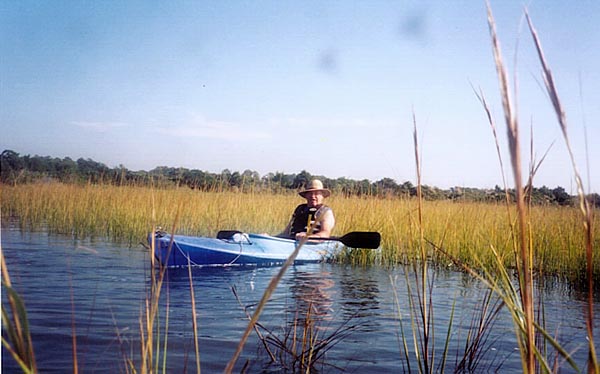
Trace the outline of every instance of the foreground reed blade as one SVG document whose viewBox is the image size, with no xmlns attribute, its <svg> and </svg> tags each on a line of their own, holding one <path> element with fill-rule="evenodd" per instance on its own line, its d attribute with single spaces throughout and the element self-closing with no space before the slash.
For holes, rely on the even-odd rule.
<svg viewBox="0 0 600 374">
<path fill-rule="evenodd" d="M 151 277 L 150 288 L 145 300 L 145 307 L 139 321 L 140 337 L 140 373 L 142 374 L 158 372 L 162 362 L 163 373 L 166 371 L 166 365 L 168 348 L 167 344 L 168 338 L 169 304 L 168 295 L 165 313 L 164 331 L 161 333 L 160 309 L 160 303 L 162 287 L 164 283 L 167 269 L 164 265 L 156 269 L 154 260 L 155 244 L 154 235 L 153 239 L 150 243 L 150 266 Z M 200 373 L 200 365 L 199 352 L 197 340 L 197 330 L 195 308 L 195 302 L 192 301 L 193 314 L 194 320 L 194 336 L 196 341 L 195 346 L 197 372 Z M 176 228 L 178 223 L 181 209 L 181 205 L 177 205 L 175 216 L 171 230 L 172 236 L 175 234 Z M 155 217 L 154 200 L 153 202 L 152 215 L 153 221 Z M 193 286 L 190 284 L 190 292 L 193 300 Z M 152 224 L 152 233 L 156 232 L 156 225 Z M 161 344 L 161 334 L 164 336 L 164 342 Z M 134 368 L 132 372 L 137 372 Z M 190 282 L 192 281 L 190 273 Z"/>
<path fill-rule="evenodd" d="M 489 2 L 487 3 L 488 23 L 500 87 L 509 144 L 509 149 L 515 186 L 518 224 L 517 236 L 518 242 L 517 246 L 519 255 L 517 260 L 521 302 L 524 316 L 523 335 L 523 341 L 521 353 L 524 371 L 528 373 L 535 373 L 535 346 L 532 269 L 530 261 L 530 248 L 528 244 L 527 221 L 521 174 L 521 157 L 518 122 L 512 105 L 507 73 L 502 58 L 499 41 L 497 37 L 495 23 Z"/>
<path fill-rule="evenodd" d="M 8 340 L 3 335 L 1 339 L 3 347 L 8 351 L 18 364 L 24 373 L 37 373 L 37 367 L 29 327 L 25 305 L 17 292 L 13 289 L 10 277 L 7 269 L 3 252 L 0 243 L 0 258 L 2 278 L 2 284 L 8 295 L 8 300 L 11 312 L 10 317 L 3 304 L 2 307 L 2 320 L 3 328 L 7 330 Z"/>
<path fill-rule="evenodd" d="M 413 136 L 415 160 L 417 184 L 418 217 L 417 222 L 419 232 L 418 243 L 420 256 L 418 262 L 415 266 L 415 277 L 416 285 L 418 310 L 420 313 L 419 319 L 415 318 L 414 322 L 418 328 L 420 320 L 420 328 L 421 332 L 420 339 L 420 353 L 418 362 L 420 370 L 427 374 L 433 369 L 433 354 L 429 348 L 434 346 L 432 326 L 433 322 L 431 318 L 431 293 L 433 290 L 433 280 L 428 287 L 429 282 L 428 277 L 428 262 L 426 248 L 424 240 L 423 211 L 422 179 L 421 168 L 421 162 L 419 150 L 416 115 L 413 110 Z M 413 327 L 413 334 L 415 334 L 415 327 Z M 411 309 L 416 308 L 412 305 Z M 420 269 L 416 270 L 419 265 Z M 415 337 L 415 345 L 417 340 Z M 414 313 L 417 313 L 415 309 Z"/>
<path fill-rule="evenodd" d="M 534 335 L 536 328 L 539 333 L 576 369 L 576 365 L 569 358 L 567 353 L 558 344 L 534 319 L 532 270 L 533 258 L 533 233 L 526 228 L 531 227 L 530 214 L 525 206 L 525 191 L 521 178 L 521 160 L 519 140 L 519 128 L 517 119 L 511 100 L 506 70 L 502 61 L 499 43 L 497 38 L 493 16 L 488 2 L 488 21 L 503 106 L 516 193 L 516 204 L 518 229 L 516 230 L 515 253 L 519 253 L 517 260 L 517 273 L 520 289 L 512 290 L 508 276 L 504 276 L 504 286 L 498 283 L 492 283 L 496 290 L 501 293 L 518 327 L 517 335 L 521 350 L 524 372 L 533 373 L 537 363 L 549 371 L 549 366 L 535 344 Z M 593 337 L 593 235 L 592 225 L 593 220 L 589 203 L 585 195 L 583 184 L 579 175 L 567 133 L 566 115 L 561 105 L 552 74 L 545 60 L 537 33 L 528 14 L 525 10 L 525 14 L 542 67 L 542 72 L 547 91 L 556 113 L 571 160 L 575 175 L 585 231 L 586 263 L 586 271 L 588 283 L 588 308 L 586 314 L 589 347 L 588 362 L 588 372 L 599 372 Z M 537 164 L 532 163 L 527 187 L 530 193 L 533 186 L 533 178 L 542 161 Z M 480 99 L 485 108 L 496 138 L 494 127 L 487 104 L 481 94 Z M 520 292 L 520 303 L 511 299 L 510 294 Z M 500 258 L 494 250 L 498 263 L 499 269 L 504 270 Z M 548 150 L 542 160 L 547 156 Z"/>
<path fill-rule="evenodd" d="M 585 190 L 575 159 L 568 135 L 568 128 L 566 114 L 561 103 L 552 73 L 546 61 L 538 35 L 527 10 L 525 14 L 528 23 L 529 29 L 534 41 L 542 69 L 542 73 L 544 80 L 547 92 L 550 98 L 557 117 L 570 158 L 577 187 L 580 207 L 582 215 L 584 229 L 587 266 L 586 270 L 588 283 L 588 306 L 585 314 L 588 334 L 588 347 L 589 351 L 588 358 L 588 371 L 593 372 L 600 372 L 600 367 L 594 342 L 593 330 L 594 320 L 594 298 L 593 291 L 594 287 L 593 274 L 593 217 L 590 203 L 586 197 Z"/>
<path fill-rule="evenodd" d="M 287 270 L 294 262 L 301 248 L 306 243 L 307 239 L 305 236 L 297 245 L 293 253 L 292 253 L 281 267 L 277 274 L 272 278 L 263 294 L 263 295 L 259 303 L 257 304 L 256 309 L 241 338 L 237 348 L 233 356 L 228 363 L 225 369 L 225 373 L 232 373 L 234 367 L 239 357 L 248 338 L 255 326 L 263 310 L 275 289 Z"/>
<path fill-rule="evenodd" d="M 198 329 L 196 308 L 195 299 L 193 280 L 190 261 L 188 256 L 188 272 L 190 291 L 190 296 L 192 312 L 192 322 L 193 330 L 194 344 L 197 374 L 200 374 L 201 371 L 200 366 L 199 341 L 198 338 Z"/>
</svg>

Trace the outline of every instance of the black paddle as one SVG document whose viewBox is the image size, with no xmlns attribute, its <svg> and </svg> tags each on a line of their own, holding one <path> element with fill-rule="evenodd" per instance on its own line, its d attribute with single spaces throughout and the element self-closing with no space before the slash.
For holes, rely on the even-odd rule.
<svg viewBox="0 0 600 374">
<path fill-rule="evenodd" d="M 376 232 L 357 232 L 348 233 L 340 237 L 316 238 L 313 240 L 333 240 L 338 241 L 348 247 L 353 248 L 376 249 L 380 246 L 381 238 L 380 233 Z"/>
<path fill-rule="evenodd" d="M 309 240 L 330 241 L 338 241 L 348 247 L 353 248 L 375 249 L 380 246 L 381 236 L 378 232 L 361 232 L 357 231 L 348 233 L 340 237 L 316 238 L 312 238 Z M 225 230 L 217 232 L 217 239 L 230 239 L 234 234 L 242 232 L 235 230 Z"/>
</svg>

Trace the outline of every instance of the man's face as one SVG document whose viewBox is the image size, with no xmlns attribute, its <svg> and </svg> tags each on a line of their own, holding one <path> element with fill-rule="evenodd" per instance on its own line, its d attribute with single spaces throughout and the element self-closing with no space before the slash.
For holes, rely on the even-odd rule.
<svg viewBox="0 0 600 374">
<path fill-rule="evenodd" d="M 310 191 L 304 194 L 306 195 L 304 196 L 307 201 L 308 208 L 309 207 L 315 207 L 322 204 L 324 199 L 323 195 L 321 191 Z"/>
</svg>

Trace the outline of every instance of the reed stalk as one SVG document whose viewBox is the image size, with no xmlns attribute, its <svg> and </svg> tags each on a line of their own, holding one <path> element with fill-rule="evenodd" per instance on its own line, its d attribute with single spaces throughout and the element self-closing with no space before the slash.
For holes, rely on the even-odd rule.
<svg viewBox="0 0 600 374">
<path fill-rule="evenodd" d="M 527 217 L 521 173 L 521 155 L 518 120 L 514 111 L 508 80 L 508 76 L 502 58 L 499 41 L 497 37 L 495 23 L 489 3 L 487 5 L 488 21 L 496 68 L 498 76 L 507 131 L 516 196 L 517 222 L 517 243 L 518 257 L 517 261 L 518 267 L 519 291 L 523 313 L 522 331 L 518 337 L 521 344 L 521 355 L 524 373 L 535 373 L 535 346 L 533 284 L 532 268 L 530 259 L 532 255 L 528 244 Z"/>
<path fill-rule="evenodd" d="M 287 270 L 294 262 L 302 246 L 306 243 L 307 240 L 305 236 L 297 245 L 295 249 L 281 267 L 276 275 L 271 279 L 260 300 L 256 307 L 255 311 L 244 332 L 232 357 L 224 369 L 225 373 L 231 373 L 237 361 L 250 334 L 254 328 L 263 310 L 277 286 Z"/>
<path fill-rule="evenodd" d="M 578 370 L 574 362 L 569 358 L 569 354 L 544 330 L 543 325 L 539 325 L 534 317 L 533 282 L 533 264 L 536 259 L 533 249 L 536 245 L 536 239 L 545 239 L 534 235 L 533 213 L 527 193 L 532 191 L 533 177 L 548 153 L 549 148 L 537 164 L 533 158 L 533 129 L 530 148 L 532 163 L 530 167 L 527 185 L 523 186 L 521 175 L 521 160 L 519 138 L 519 127 L 510 92 L 506 70 L 502 58 L 491 9 L 488 2 L 488 22 L 500 88 L 509 144 L 509 149 L 516 193 L 516 205 L 517 219 L 514 239 L 519 289 L 514 289 L 502 259 L 495 247 L 491 246 L 496 262 L 494 266 L 495 274 L 491 271 L 492 267 L 481 266 L 486 275 L 485 280 L 503 299 L 513 317 L 517 333 L 517 339 L 520 349 L 524 372 L 533 373 L 537 364 L 545 371 L 550 371 L 550 366 L 546 360 L 546 355 L 539 351 L 536 345 L 535 334 L 536 330 L 541 339 L 538 344 L 543 344 L 544 350 L 548 341 L 573 367 Z M 599 369 L 593 341 L 593 296 L 592 298 L 594 259 L 592 255 L 593 239 L 593 226 L 594 221 L 589 203 L 586 199 L 582 183 L 574 159 L 567 133 L 566 117 L 561 105 L 551 72 L 546 63 L 538 37 L 530 18 L 526 10 L 525 14 L 542 67 L 542 72 L 548 93 L 558 118 L 575 174 L 584 226 L 586 271 L 589 291 L 586 318 L 588 329 L 589 352 L 588 357 L 588 371 L 597 373 Z M 482 94 L 478 96 L 485 109 L 493 131 L 501 167 L 502 165 L 495 128 L 487 103 Z M 544 260 L 544 256 L 537 256 L 538 264 Z M 511 203 L 507 197 L 507 207 Z M 509 221 L 512 221 L 509 209 Z"/>
<path fill-rule="evenodd" d="M 163 266 L 159 267 L 155 267 L 155 260 L 153 255 L 151 255 L 151 277 L 150 287 L 139 322 L 140 336 L 140 373 L 142 374 L 158 372 L 162 362 L 163 372 L 166 371 L 168 332 L 169 302 L 167 299 L 166 313 L 164 327 L 164 332 L 161 332 L 160 311 L 160 306 L 161 292 L 164 281 L 167 268 Z M 197 372 L 200 373 L 200 365 L 195 308 L 195 301 L 193 298 L 193 287 L 190 286 L 192 298 L 192 308 L 196 354 L 196 364 Z M 179 217 L 180 207 L 176 209 L 174 221 L 171 232 L 174 234 Z M 153 239 L 150 244 L 151 254 L 155 254 L 155 242 Z M 152 233 L 156 231 L 156 227 L 154 224 Z M 164 336 L 164 342 L 161 343 L 161 336 Z M 171 239 L 170 248 L 172 247 L 173 239 Z M 152 217 L 156 217 L 153 209 Z"/>
<path fill-rule="evenodd" d="M 191 269 L 191 264 L 189 263 L 190 259 L 188 257 L 188 271 L 190 290 L 190 295 L 192 315 L 192 321 L 194 341 L 195 354 L 197 374 L 201 374 L 200 358 L 199 349 L 198 332 L 197 317 L 194 292 L 193 279 Z"/>
<path fill-rule="evenodd" d="M 490 248 L 496 259 L 496 264 L 493 266 L 484 266 L 480 263 L 478 267 L 481 271 L 481 273 L 472 268 L 468 265 L 455 258 L 443 248 L 430 241 L 428 241 L 436 250 L 442 253 L 458 267 L 478 280 L 502 300 L 502 304 L 497 304 L 490 316 L 490 323 L 483 323 L 484 326 L 490 327 L 493 320 L 493 316 L 499 312 L 501 307 L 505 306 L 513 320 L 517 337 L 517 342 L 522 358 L 526 347 L 526 342 L 523 336 L 526 330 L 524 312 L 521 303 L 520 293 L 513 283 L 513 279 L 511 275 L 511 271 L 504 266 L 501 258 L 492 245 Z M 534 321 L 534 327 L 545 341 L 549 343 L 564 360 L 574 369 L 579 373 L 579 369 L 569 353 L 562 348 L 558 341 L 545 331 L 543 327 Z M 544 355 L 538 349 L 534 343 L 534 354 L 536 361 L 542 372 L 551 372 L 550 366 L 547 362 Z M 485 329 L 478 332 L 482 335 L 486 334 Z M 488 299 L 484 304 L 490 304 Z"/>
<path fill-rule="evenodd" d="M 75 318 L 75 313 L 74 298 L 72 280 L 72 276 L 69 276 L 69 288 L 70 292 L 71 312 L 71 336 L 72 346 L 73 374 L 77 374 L 79 371 L 78 363 L 77 346 L 77 338 Z M 68 260 L 67 263 L 68 268 L 70 268 L 70 260 Z M 69 274 L 73 274 L 70 271 Z"/>
<path fill-rule="evenodd" d="M 531 35 L 532 35 L 542 69 L 542 74 L 547 92 L 558 120 L 563 136 L 572 166 L 577 188 L 579 200 L 579 206 L 582 216 L 583 227 L 585 239 L 585 249 L 587 264 L 586 271 L 588 283 L 588 297 L 587 310 L 585 314 L 588 334 L 588 372 L 600 372 L 600 368 L 594 343 L 593 330 L 594 311 L 593 306 L 594 302 L 593 293 L 594 286 L 593 269 L 593 214 L 589 202 L 586 198 L 585 189 L 581 178 L 570 142 L 568 134 L 568 125 L 565 112 L 562 106 L 552 73 L 546 61 L 538 34 L 527 11 L 525 13 Z"/>
<path fill-rule="evenodd" d="M 263 345 L 269 356 L 272 363 L 277 361 L 276 360 L 275 356 L 269 348 L 268 344 L 266 339 L 258 328 L 259 324 L 255 324 L 254 329 L 259 339 Z M 252 320 L 252 316 L 248 313 L 248 308 L 243 305 L 240 299 L 235 286 L 232 286 L 232 292 L 241 307 L 242 307 L 247 318 L 250 322 Z"/>
<path fill-rule="evenodd" d="M 417 286 L 417 290 L 418 306 L 420 314 L 420 330 L 421 328 L 420 341 L 421 345 L 419 348 L 421 352 L 420 357 L 419 364 L 422 364 L 421 371 L 425 373 L 433 372 L 434 351 L 430 347 L 434 346 L 432 329 L 433 323 L 431 319 L 431 294 L 433 287 L 433 279 L 429 286 L 428 273 L 428 259 L 424 237 L 423 214 L 422 178 L 421 169 L 421 161 L 419 153 L 419 148 L 416 117 L 413 111 L 413 135 L 415 158 L 417 185 L 417 200 L 418 204 L 417 215 L 417 225 L 419 236 L 418 240 L 419 252 L 418 265 L 419 269 L 415 273 L 415 279 Z"/>
<path fill-rule="evenodd" d="M 33 374 L 38 372 L 29 326 L 26 309 L 22 299 L 16 290 L 13 289 L 10 276 L 7 269 L 3 252 L 0 243 L 0 258 L 2 278 L 2 284 L 7 295 L 8 300 L 10 307 L 10 315 L 2 304 L 2 323 L 7 332 L 8 340 L 3 335 L 1 339 L 2 345 L 10 354 L 15 360 L 24 373 Z"/>
</svg>

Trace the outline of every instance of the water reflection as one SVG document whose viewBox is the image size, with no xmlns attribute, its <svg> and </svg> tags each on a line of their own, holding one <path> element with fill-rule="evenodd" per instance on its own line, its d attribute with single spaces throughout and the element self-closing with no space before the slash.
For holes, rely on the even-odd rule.
<svg viewBox="0 0 600 374">
<path fill-rule="evenodd" d="M 290 311 L 297 314 L 299 321 L 305 323 L 307 319 L 315 321 L 328 321 L 332 320 L 334 311 L 333 304 L 333 298 L 336 292 L 333 288 L 335 284 L 331 272 L 321 269 L 314 271 L 307 271 L 303 269 L 296 268 L 293 272 L 292 277 L 292 282 L 290 286 L 290 292 L 294 301 Z"/>
</svg>

